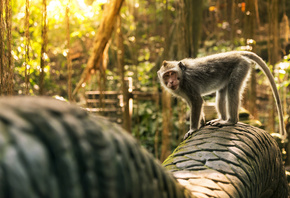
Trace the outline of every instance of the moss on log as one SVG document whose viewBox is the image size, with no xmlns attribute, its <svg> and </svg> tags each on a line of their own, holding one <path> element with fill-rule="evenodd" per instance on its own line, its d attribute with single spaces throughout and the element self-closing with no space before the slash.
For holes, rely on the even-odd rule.
<svg viewBox="0 0 290 198">
<path fill-rule="evenodd" d="M 209 126 L 205 126 L 181 143 L 169 157 L 165 160 L 163 164 L 168 170 L 172 172 L 179 182 L 192 192 L 192 194 L 198 197 L 246 197 L 248 198 L 269 197 L 288 197 L 288 190 L 286 178 L 280 151 L 276 142 L 268 133 L 261 129 L 244 124 L 239 123 L 234 126 L 217 127 Z"/>
</svg>

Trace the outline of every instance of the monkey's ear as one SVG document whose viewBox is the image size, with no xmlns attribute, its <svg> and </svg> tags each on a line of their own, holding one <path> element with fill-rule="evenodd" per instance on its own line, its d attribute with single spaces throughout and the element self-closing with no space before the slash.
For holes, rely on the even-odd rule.
<svg viewBox="0 0 290 198">
<path fill-rule="evenodd" d="M 168 64 L 166 60 L 164 60 L 162 64 L 164 66 L 166 66 Z"/>
<path fill-rule="evenodd" d="M 186 68 L 186 66 L 181 62 L 179 62 L 178 65 L 183 72 Z"/>
</svg>

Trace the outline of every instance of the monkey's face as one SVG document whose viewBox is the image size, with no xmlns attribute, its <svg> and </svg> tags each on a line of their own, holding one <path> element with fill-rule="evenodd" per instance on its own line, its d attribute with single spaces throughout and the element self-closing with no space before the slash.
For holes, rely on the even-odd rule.
<svg viewBox="0 0 290 198">
<path fill-rule="evenodd" d="M 179 88 L 180 78 L 180 70 L 177 64 L 176 65 L 176 61 L 164 61 L 162 66 L 158 72 L 158 76 L 163 86 L 173 91 L 175 91 Z"/>
<path fill-rule="evenodd" d="M 178 89 L 179 85 L 179 80 L 178 73 L 175 71 L 169 71 L 163 74 L 163 81 L 167 88 L 174 90 Z"/>
</svg>

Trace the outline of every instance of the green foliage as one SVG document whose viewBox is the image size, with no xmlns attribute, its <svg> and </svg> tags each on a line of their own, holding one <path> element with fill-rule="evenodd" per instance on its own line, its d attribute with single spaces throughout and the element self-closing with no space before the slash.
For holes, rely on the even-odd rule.
<svg viewBox="0 0 290 198">
<path fill-rule="evenodd" d="M 138 101 L 140 102 L 135 102 L 134 107 L 134 111 L 132 121 L 133 124 L 132 129 L 132 133 L 135 137 L 139 139 L 140 143 L 148 150 L 152 153 L 156 153 L 155 149 L 155 144 L 159 145 L 158 146 L 158 150 L 157 152 L 160 157 L 160 148 L 162 144 L 162 116 L 161 112 L 159 108 L 155 103 L 155 101 Z M 173 107 L 173 115 L 171 120 L 172 124 L 171 135 L 172 138 L 171 143 L 171 149 L 173 150 L 180 142 L 181 138 L 179 132 L 181 127 L 179 125 L 178 116 L 179 110 L 180 112 L 179 106 L 175 105 Z M 156 143 L 156 136 L 159 139 Z M 189 128 L 189 123 L 187 123 L 187 128 Z M 156 134 L 157 131 L 160 134 Z"/>
<path fill-rule="evenodd" d="M 66 68 L 67 43 L 66 36 L 66 21 L 65 17 L 67 2 L 69 1 L 47 0 L 47 13 L 48 35 L 48 43 L 46 59 L 46 65 L 44 70 L 45 74 L 45 88 L 47 96 L 57 94 L 66 96 L 67 73 Z M 92 40 L 99 24 L 100 18 L 102 14 L 102 6 L 103 4 L 98 1 L 94 1 L 89 5 L 83 4 L 83 1 L 71 1 L 70 10 L 70 34 L 72 46 L 76 42 L 85 38 L 89 38 Z M 30 1 L 29 14 L 29 34 L 30 38 L 29 47 L 29 61 L 27 64 L 30 71 L 30 94 L 38 94 L 39 85 L 40 56 L 42 43 L 42 31 L 43 7 L 42 0 Z M 15 90 L 17 90 L 19 94 L 23 94 L 25 87 L 25 70 L 24 66 L 25 58 L 25 43 L 26 39 L 25 34 L 25 0 L 14 0 L 13 4 L 12 33 L 14 43 L 12 52 L 15 65 Z M 60 83 L 56 82 L 65 77 L 64 82 Z M 71 81 L 75 82 L 79 79 L 79 75 L 77 78 Z M 49 56 L 54 59 L 50 61 Z M 83 68 L 77 68 L 77 71 L 81 69 Z"/>
<path fill-rule="evenodd" d="M 155 138 L 155 134 L 158 130 L 161 134 L 162 128 L 162 118 L 156 106 L 153 101 L 148 101 L 146 102 L 138 102 L 138 104 L 135 103 L 134 106 L 135 111 L 132 119 L 132 123 L 134 123 L 132 127 L 133 135 L 137 138 L 138 138 L 141 144 L 148 150 L 153 153 L 155 153 L 154 148 Z M 137 108 L 139 112 L 136 112 Z M 160 140 L 159 143 L 161 142 Z"/>
<path fill-rule="evenodd" d="M 153 92 L 160 86 L 156 76 L 156 72 L 162 61 L 164 49 L 168 42 L 169 59 L 175 59 L 178 49 L 178 45 L 185 31 L 180 17 L 182 13 L 180 1 L 154 1 L 126 0 L 121 10 L 122 26 L 122 31 L 124 42 L 124 54 L 125 76 L 133 79 L 133 88 L 138 91 Z M 47 0 L 48 43 L 45 70 L 45 89 L 46 95 L 58 95 L 67 98 L 67 81 L 68 77 L 66 57 L 68 52 L 66 35 L 67 27 L 65 14 L 68 0 L 61 1 L 57 0 Z M 204 11 L 203 32 L 200 43 L 199 56 L 204 56 L 214 53 L 228 51 L 247 45 L 246 41 L 243 37 L 243 17 L 245 13 L 241 11 L 241 7 L 236 7 L 235 30 L 231 39 L 230 18 L 225 6 L 215 7 L 215 1 L 204 1 L 205 7 Z M 70 3 L 70 32 L 71 46 L 76 52 L 81 52 L 81 57 L 73 62 L 73 71 L 72 80 L 73 88 L 77 83 L 89 57 L 92 44 L 102 17 L 104 6 L 104 1 L 94 0 L 77 0 Z M 138 101 L 138 106 L 135 100 L 132 124 L 133 133 L 147 149 L 154 153 L 155 137 L 157 130 L 159 133 L 157 145 L 161 145 L 162 118 L 160 105 L 153 101 Z M 15 89 L 20 94 L 24 94 L 25 86 L 25 25 L 25 0 L 13 0 L 12 15 L 13 54 L 15 66 Z M 39 84 L 40 57 L 42 41 L 42 27 L 41 23 L 43 15 L 42 6 L 42 0 L 30 0 L 29 36 L 30 34 L 29 53 L 30 59 L 27 63 L 30 70 L 30 95 L 38 94 Z M 108 70 L 106 72 L 106 90 L 121 90 L 120 74 L 117 68 L 117 43 L 115 32 L 110 42 Z M 290 56 L 288 56 L 275 66 L 279 86 L 284 88 L 289 86 Z M 173 148 L 180 140 L 178 117 L 179 108 L 174 99 L 172 123 L 173 127 L 171 136 Z M 99 76 L 92 75 L 84 90 L 98 90 Z M 169 28 L 164 24 L 168 19 Z M 168 34 L 181 35 L 175 37 Z M 261 42 L 257 44 L 267 45 Z M 169 42 L 164 39 L 169 38 Z"/>
<path fill-rule="evenodd" d="M 282 82 L 278 85 L 278 89 L 280 87 L 285 87 L 287 88 L 289 86 L 290 82 L 289 73 L 290 75 L 290 54 L 288 55 L 283 57 L 283 60 L 277 64 L 276 63 L 277 74 L 278 74 L 277 76 L 279 80 L 279 82 Z M 287 94 L 288 95 L 290 95 L 289 91 Z"/>
</svg>

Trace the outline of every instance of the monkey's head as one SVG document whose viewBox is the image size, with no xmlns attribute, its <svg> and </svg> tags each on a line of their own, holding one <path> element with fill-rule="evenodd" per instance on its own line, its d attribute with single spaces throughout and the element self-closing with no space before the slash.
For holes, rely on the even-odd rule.
<svg viewBox="0 0 290 198">
<path fill-rule="evenodd" d="M 185 70 L 185 66 L 182 62 L 176 61 L 163 61 L 162 65 L 160 69 L 157 73 L 160 81 L 163 86 L 171 91 L 176 91 L 178 90 L 180 85 L 180 81 L 182 80 L 182 71 Z"/>
</svg>

